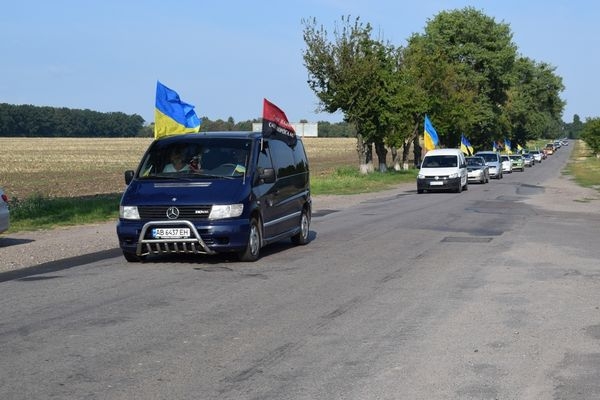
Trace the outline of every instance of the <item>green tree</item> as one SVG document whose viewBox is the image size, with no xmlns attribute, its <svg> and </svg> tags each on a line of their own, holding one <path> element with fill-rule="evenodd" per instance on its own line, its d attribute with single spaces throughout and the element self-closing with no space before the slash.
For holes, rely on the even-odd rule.
<svg viewBox="0 0 600 400">
<path fill-rule="evenodd" d="M 397 86 L 393 82 L 396 52 L 393 46 L 371 37 L 372 31 L 370 24 L 363 24 L 358 17 L 352 21 L 350 17 L 342 17 L 341 26 L 335 28 L 331 39 L 328 32 L 322 25 L 317 26 L 316 19 L 303 19 L 304 29 L 303 35 L 306 47 L 303 53 L 304 62 L 309 74 L 308 85 L 316 94 L 320 102 L 318 111 L 334 112 L 341 111 L 344 115 L 344 119 L 355 126 L 360 169 L 362 173 L 372 169 L 372 145 L 375 144 L 380 158 L 380 165 L 386 165 L 381 159 L 385 159 L 384 141 L 393 124 L 392 109 L 392 98 Z"/>
<path fill-rule="evenodd" d="M 524 148 L 528 141 L 536 140 L 545 137 L 553 137 L 552 132 L 557 130 L 562 124 L 561 116 L 564 108 L 564 102 L 560 97 L 560 93 L 565 89 L 561 78 L 554 73 L 555 68 L 545 63 L 537 63 L 525 57 L 520 57 L 515 64 L 513 72 L 513 85 L 508 91 L 508 100 L 505 105 L 503 115 L 507 122 L 509 135 L 514 145 L 521 144 Z"/>
<path fill-rule="evenodd" d="M 426 24 L 424 35 L 415 34 L 409 40 L 408 48 L 413 52 L 413 64 L 422 66 L 419 78 L 422 88 L 429 96 L 427 111 L 435 125 L 443 145 L 456 148 L 460 143 L 460 134 L 465 133 L 475 147 L 482 146 L 501 134 L 506 127 L 501 124 L 502 108 L 507 99 L 507 91 L 511 83 L 511 74 L 516 55 L 516 47 L 512 41 L 512 35 L 508 25 L 504 23 L 497 23 L 494 19 L 471 7 L 460 10 L 442 11 Z"/>
<path fill-rule="evenodd" d="M 587 143 L 587 144 L 594 153 L 596 157 L 600 157 L 600 118 L 588 118 L 585 123 L 582 130 L 580 138 Z"/>
<path fill-rule="evenodd" d="M 579 114 L 574 114 L 572 123 L 565 123 L 565 128 L 564 126 L 565 132 L 567 137 L 573 139 L 577 139 L 580 137 L 584 124 L 581 120 Z"/>
</svg>

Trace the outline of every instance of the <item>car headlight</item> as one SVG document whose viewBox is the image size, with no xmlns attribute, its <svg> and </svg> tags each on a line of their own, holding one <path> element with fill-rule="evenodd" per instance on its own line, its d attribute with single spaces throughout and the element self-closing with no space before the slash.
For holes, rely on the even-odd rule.
<svg viewBox="0 0 600 400">
<path fill-rule="evenodd" d="M 213 205 L 211 211 L 209 215 L 209 219 L 213 220 L 214 219 L 219 219 L 239 217 L 243 211 L 243 204 L 232 204 L 230 205 Z"/>
<path fill-rule="evenodd" d="M 425 179 L 425 175 L 424 174 L 420 174 L 419 172 L 418 177 L 418 179 Z"/>
<path fill-rule="evenodd" d="M 457 173 L 453 173 L 449 175 L 450 180 L 451 179 L 458 178 L 459 176 L 459 174 Z"/>
<path fill-rule="evenodd" d="M 135 220 L 139 220 L 140 218 L 139 212 L 137 206 L 120 206 L 119 210 L 119 214 L 120 218 L 124 219 Z"/>
</svg>

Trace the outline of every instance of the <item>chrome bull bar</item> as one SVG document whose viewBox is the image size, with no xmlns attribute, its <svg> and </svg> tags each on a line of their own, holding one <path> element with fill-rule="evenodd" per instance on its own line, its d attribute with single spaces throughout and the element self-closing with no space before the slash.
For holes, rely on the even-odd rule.
<svg viewBox="0 0 600 400">
<path fill-rule="evenodd" d="M 151 254 L 204 254 L 213 255 L 217 253 L 210 249 L 202 239 L 196 228 L 190 221 L 184 220 L 174 220 L 172 221 L 155 221 L 147 222 L 142 228 L 138 241 L 136 252 L 136 256 L 143 256 Z M 148 229 L 164 226 L 172 226 L 175 224 L 180 225 L 184 225 L 190 229 L 191 234 L 191 238 L 176 238 L 170 239 L 166 238 L 156 239 L 145 239 Z"/>
</svg>

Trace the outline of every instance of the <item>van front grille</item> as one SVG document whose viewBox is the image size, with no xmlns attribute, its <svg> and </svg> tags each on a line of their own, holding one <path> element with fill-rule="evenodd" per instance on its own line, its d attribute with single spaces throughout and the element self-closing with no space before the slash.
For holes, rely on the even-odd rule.
<svg viewBox="0 0 600 400">
<path fill-rule="evenodd" d="M 179 210 L 179 216 L 175 219 L 196 220 L 203 220 L 207 219 L 211 210 L 211 205 L 202 205 L 200 206 L 179 206 L 175 207 Z M 140 206 L 138 209 L 141 219 L 146 220 L 167 220 L 167 211 L 171 206 Z"/>
</svg>

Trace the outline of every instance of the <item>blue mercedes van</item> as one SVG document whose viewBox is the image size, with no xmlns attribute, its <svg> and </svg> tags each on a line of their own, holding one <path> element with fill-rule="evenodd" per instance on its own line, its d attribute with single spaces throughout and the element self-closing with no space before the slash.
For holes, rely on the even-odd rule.
<svg viewBox="0 0 600 400">
<path fill-rule="evenodd" d="M 143 261 L 147 256 L 182 253 L 199 254 L 236 253 L 241 261 L 253 261 L 258 260 L 261 248 L 270 243 L 286 239 L 301 245 L 308 243 L 312 208 L 309 178 L 309 163 L 300 137 L 291 144 L 275 138 L 265 138 L 261 132 L 209 132 L 167 136 L 153 141 L 144 154 L 136 171 L 125 171 L 126 189 L 121 198 L 117 235 L 125 260 L 132 262 Z"/>
</svg>

